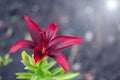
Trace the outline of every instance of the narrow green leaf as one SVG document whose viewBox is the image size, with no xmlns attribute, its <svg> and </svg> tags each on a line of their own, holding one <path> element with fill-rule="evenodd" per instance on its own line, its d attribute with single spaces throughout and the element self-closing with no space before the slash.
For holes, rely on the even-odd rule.
<svg viewBox="0 0 120 80">
<path fill-rule="evenodd" d="M 53 61 L 49 63 L 43 68 L 46 68 L 48 70 L 56 64 L 56 63 L 57 62 Z"/>
<path fill-rule="evenodd" d="M 20 73 L 16 73 L 17 77 L 17 79 L 31 79 L 31 78 L 33 74 L 32 73 L 22 72 L 18 72 Z"/>
<path fill-rule="evenodd" d="M 39 66 L 44 66 L 48 64 L 48 57 L 46 57 L 40 62 Z"/>
<path fill-rule="evenodd" d="M 60 72 L 61 70 L 62 72 L 62 68 L 60 67 L 56 68 L 55 69 L 51 71 L 51 73 L 53 76 Z"/>
<path fill-rule="evenodd" d="M 67 73 L 69 74 L 65 74 L 62 76 L 56 77 L 56 80 L 67 80 L 72 79 L 80 75 L 78 74 L 80 73 Z"/>
<path fill-rule="evenodd" d="M 41 77 L 37 75 L 33 75 L 31 79 L 32 80 L 46 80 Z"/>
<path fill-rule="evenodd" d="M 34 69 L 38 67 L 35 66 L 24 62 L 24 61 L 20 61 L 25 65 L 25 69 L 27 69 L 32 71 L 36 70 Z"/>
</svg>

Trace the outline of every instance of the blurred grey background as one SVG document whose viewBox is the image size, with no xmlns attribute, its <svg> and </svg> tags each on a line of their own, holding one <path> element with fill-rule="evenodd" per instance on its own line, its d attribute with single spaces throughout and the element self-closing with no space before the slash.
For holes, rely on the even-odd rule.
<svg viewBox="0 0 120 80">
<path fill-rule="evenodd" d="M 69 62 L 70 68 L 71 66 L 71 71 L 78 71 L 82 74 L 79 76 L 85 80 L 120 80 L 120 63 L 119 59 L 120 55 L 120 1 L 118 0 L 0 0 L 0 54 L 4 54 L 9 52 L 9 48 L 16 42 L 20 40 L 24 39 L 27 32 L 27 28 L 25 22 L 23 18 L 24 15 L 28 15 L 31 18 L 38 24 L 40 28 L 46 27 L 49 23 L 54 22 L 58 24 L 59 26 L 58 35 L 64 35 L 82 37 L 85 41 L 81 44 L 73 46 L 62 51 L 66 56 Z M 3 80 L 16 80 L 15 77 L 15 72 L 19 72 L 24 71 L 24 66 L 20 63 L 21 57 L 21 50 L 14 54 L 11 54 L 12 59 L 13 57 L 13 62 L 9 65 L 6 67 L 2 67 L 1 70 L 2 70 L 1 75 L 3 76 Z M 33 53 L 30 50 L 29 53 Z"/>
</svg>

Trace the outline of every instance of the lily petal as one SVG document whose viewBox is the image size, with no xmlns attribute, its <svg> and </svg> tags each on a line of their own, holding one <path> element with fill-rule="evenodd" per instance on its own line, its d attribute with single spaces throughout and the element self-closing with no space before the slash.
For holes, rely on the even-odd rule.
<svg viewBox="0 0 120 80">
<path fill-rule="evenodd" d="M 49 40 L 53 39 L 56 35 L 58 29 L 58 25 L 54 23 L 50 23 L 52 24 L 49 24 L 47 28 L 45 30 L 46 36 L 48 40 Z"/>
<path fill-rule="evenodd" d="M 50 53 L 48 56 L 52 58 L 59 63 L 62 68 L 66 71 L 69 71 L 69 68 L 68 63 L 66 59 L 62 53 L 58 52 L 53 52 L 55 53 Z"/>
<path fill-rule="evenodd" d="M 30 33 L 32 39 L 36 44 L 40 44 L 40 43 L 42 40 L 43 39 L 42 36 L 43 33 L 42 32 L 36 24 L 36 23 L 29 18 L 27 17 L 29 16 L 24 16 L 24 18 L 26 22 L 27 26 L 28 24 L 28 29 Z"/>
<path fill-rule="evenodd" d="M 38 47 L 37 46 L 34 50 L 34 63 L 37 64 L 47 55 L 47 53 L 41 54 L 43 53 L 39 50 L 42 50 Z"/>
<path fill-rule="evenodd" d="M 35 46 L 33 42 L 28 40 L 23 40 L 21 41 L 20 41 L 15 44 L 11 47 L 9 52 L 11 53 L 15 52 L 20 49 L 25 48 L 34 49 Z"/>
<path fill-rule="evenodd" d="M 68 47 L 74 44 L 80 43 L 84 40 L 81 38 L 74 37 L 66 36 L 59 36 L 57 37 L 52 40 L 51 41 L 49 45 L 49 49 L 52 50 L 60 50 L 64 48 Z"/>
</svg>

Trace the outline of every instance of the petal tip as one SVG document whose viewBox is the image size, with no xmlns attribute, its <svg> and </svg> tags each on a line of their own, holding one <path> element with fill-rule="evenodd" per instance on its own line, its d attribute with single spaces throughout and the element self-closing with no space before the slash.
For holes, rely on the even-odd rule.
<svg viewBox="0 0 120 80">
<path fill-rule="evenodd" d="M 83 38 L 79 38 L 79 42 L 82 43 L 84 41 Z"/>
<path fill-rule="evenodd" d="M 11 54 L 16 52 L 17 51 L 13 49 L 15 48 L 10 48 L 9 53 Z"/>
<path fill-rule="evenodd" d="M 27 20 L 28 18 L 28 16 L 24 15 L 24 19 Z"/>
<path fill-rule="evenodd" d="M 58 26 L 56 23 L 52 22 L 53 23 L 49 23 L 52 25 Z"/>
<path fill-rule="evenodd" d="M 65 69 L 66 72 L 69 72 L 69 66 L 68 69 Z"/>
<path fill-rule="evenodd" d="M 67 66 L 63 68 L 67 73 L 69 70 L 69 65 L 67 63 Z"/>
<path fill-rule="evenodd" d="M 69 70 L 69 66 L 67 61 L 65 57 L 62 53 L 58 52 L 54 52 L 56 53 L 50 53 L 48 56 L 55 60 L 55 62 L 56 60 L 58 64 L 62 67 L 64 71 L 68 72 Z"/>
</svg>

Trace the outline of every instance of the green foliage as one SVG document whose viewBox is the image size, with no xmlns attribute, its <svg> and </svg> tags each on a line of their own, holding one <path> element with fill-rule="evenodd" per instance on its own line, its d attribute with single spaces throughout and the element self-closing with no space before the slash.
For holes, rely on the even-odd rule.
<svg viewBox="0 0 120 80">
<path fill-rule="evenodd" d="M 48 57 L 46 57 L 40 62 L 38 63 L 40 64 L 34 65 L 33 55 L 31 58 L 24 50 L 22 53 L 22 61 L 21 61 L 24 65 L 26 70 L 27 70 L 26 72 L 22 72 L 16 73 L 17 77 L 17 79 L 21 79 L 34 80 L 70 80 L 78 76 L 80 74 L 78 73 L 68 73 L 68 72 L 66 73 L 62 68 L 58 66 L 59 67 L 54 68 L 56 64 L 56 62 L 52 60 L 49 60 Z"/>
<path fill-rule="evenodd" d="M 5 54 L 4 56 L 0 56 L 0 67 L 2 67 L 6 66 L 12 62 L 12 57 L 11 59 L 9 54 Z M 0 74 L 0 80 L 2 80 L 2 76 Z M 2 71 L 1 68 L 0 71 Z"/>
<path fill-rule="evenodd" d="M 12 62 L 12 59 L 11 59 L 9 54 L 5 54 L 4 56 L 0 56 L 0 68 L 2 66 L 6 66 Z"/>
<path fill-rule="evenodd" d="M 19 18 L 19 16 L 15 15 L 13 16 L 11 16 L 10 20 L 13 24 L 14 23 L 18 22 Z"/>
<path fill-rule="evenodd" d="M 30 33 L 26 33 L 25 35 L 25 39 L 30 40 L 32 40 L 29 34 Z"/>
<path fill-rule="evenodd" d="M 0 75 L 0 80 L 2 80 L 2 77 Z"/>
</svg>

